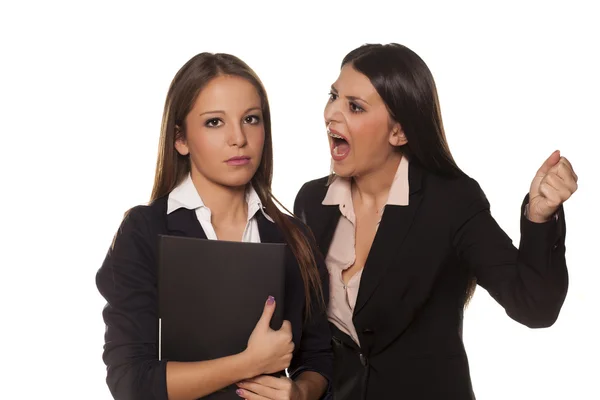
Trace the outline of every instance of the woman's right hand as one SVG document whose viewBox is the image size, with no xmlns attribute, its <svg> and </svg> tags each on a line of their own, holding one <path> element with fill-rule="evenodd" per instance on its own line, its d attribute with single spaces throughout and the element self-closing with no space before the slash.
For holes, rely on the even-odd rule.
<svg viewBox="0 0 600 400">
<path fill-rule="evenodd" d="M 294 344 L 292 340 L 292 334 L 291 323 L 285 320 L 279 330 L 275 331 L 270 328 L 270 322 L 276 306 L 275 299 L 271 297 L 266 301 L 262 315 L 249 338 L 247 349 L 245 350 L 251 363 L 257 370 L 255 375 L 269 374 L 278 372 L 284 370 L 289 367 L 291 361 L 294 348 Z"/>
</svg>

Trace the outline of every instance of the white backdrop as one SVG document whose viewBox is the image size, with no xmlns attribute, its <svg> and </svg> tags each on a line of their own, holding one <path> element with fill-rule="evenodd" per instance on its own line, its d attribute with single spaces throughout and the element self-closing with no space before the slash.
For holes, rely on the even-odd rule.
<svg viewBox="0 0 600 400">
<path fill-rule="evenodd" d="M 366 42 L 399 42 L 413 49 L 428 63 L 437 81 L 448 140 L 458 164 L 481 184 L 491 203 L 493 215 L 518 244 L 519 206 L 539 165 L 557 148 L 571 160 L 580 179 L 580 189 L 566 205 L 568 263 L 570 270 L 570 290 L 559 320 L 551 329 L 531 330 L 511 321 L 480 287 L 466 313 L 464 331 L 475 391 L 479 399 L 600 399 L 598 362 L 600 358 L 598 228 L 598 165 L 597 156 L 600 79 L 598 15 L 590 2 L 500 2 L 496 5 L 458 3 L 345 1 L 269 5 L 261 1 L 215 2 L 72 2 L 31 2 L 0 6 L 0 102 L 2 203 L 1 286 L 2 398 L 110 399 L 101 358 L 104 328 L 100 313 L 104 304 L 93 281 L 125 209 L 147 201 L 151 189 L 163 103 L 169 83 L 179 67 L 199 51 L 228 52 L 243 58 L 264 80 L 272 106 L 275 159 L 274 193 L 290 208 L 301 183 L 328 174 L 329 154 L 321 115 L 331 83 L 335 80 L 343 55 Z"/>
</svg>

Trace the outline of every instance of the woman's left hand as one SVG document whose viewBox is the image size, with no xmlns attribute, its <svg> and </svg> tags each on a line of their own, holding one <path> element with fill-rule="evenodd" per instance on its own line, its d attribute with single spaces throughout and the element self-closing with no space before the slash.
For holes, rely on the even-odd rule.
<svg viewBox="0 0 600 400">
<path fill-rule="evenodd" d="M 578 178 L 568 160 L 560 155 L 560 151 L 555 151 L 544 163 L 537 173 L 530 186 L 528 217 L 532 222 L 544 222 L 550 219 L 552 215 L 556 212 L 560 205 L 570 198 L 573 193 L 577 190 L 577 182 Z"/>
<path fill-rule="evenodd" d="M 237 394 L 242 398 L 249 400 L 302 400 L 303 396 L 297 384 L 292 380 L 286 377 L 278 378 L 266 375 L 262 375 L 236 384 L 239 388 Z"/>
</svg>

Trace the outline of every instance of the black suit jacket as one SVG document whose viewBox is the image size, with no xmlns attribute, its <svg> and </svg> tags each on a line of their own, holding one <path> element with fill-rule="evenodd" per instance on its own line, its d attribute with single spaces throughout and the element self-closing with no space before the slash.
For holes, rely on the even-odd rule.
<svg viewBox="0 0 600 400">
<path fill-rule="evenodd" d="M 538 225 L 521 216 L 521 238 L 519 251 L 491 216 L 489 203 L 476 181 L 466 176 L 458 178 L 444 178 L 428 173 L 414 161 L 409 168 L 409 206 L 386 206 L 362 275 L 353 320 L 361 344 L 360 349 L 349 337 L 331 324 L 334 338 L 334 396 L 335 400 L 401 398 L 412 399 L 474 399 L 470 378 L 468 363 L 462 339 L 462 323 L 467 284 L 474 277 L 506 311 L 511 318 L 531 328 L 548 327 L 555 322 L 566 296 L 568 279 L 565 257 L 565 224 L 562 206 L 557 214 L 557 218 Z M 294 211 L 312 230 L 323 254 L 327 254 L 336 227 L 341 215 L 338 206 L 321 205 L 327 190 L 326 177 L 306 183 L 297 195 Z"/>
<path fill-rule="evenodd" d="M 163 234 L 201 238 L 206 236 L 193 210 L 181 209 L 167 215 L 167 197 L 162 197 L 149 206 L 139 206 L 131 209 L 123 221 L 114 239 L 113 244 L 96 276 L 97 287 L 107 302 L 103 315 L 106 326 L 103 360 L 107 366 L 107 385 L 116 400 L 151 399 L 167 400 L 166 375 L 166 360 L 159 361 L 157 343 L 158 330 L 157 307 L 157 255 L 158 235 Z M 308 322 L 304 324 L 305 298 L 302 280 L 297 262 L 288 248 L 284 310 L 284 319 L 291 321 L 295 350 L 289 371 L 292 378 L 307 370 L 315 371 L 330 380 L 332 369 L 331 335 L 324 310 L 316 309 Z M 261 243 L 285 243 L 283 233 L 259 212 L 257 214 Z M 323 260 L 315 245 L 315 256 L 323 281 L 324 295 L 328 296 L 328 278 Z M 306 233 L 306 228 L 299 221 L 295 220 Z"/>
</svg>

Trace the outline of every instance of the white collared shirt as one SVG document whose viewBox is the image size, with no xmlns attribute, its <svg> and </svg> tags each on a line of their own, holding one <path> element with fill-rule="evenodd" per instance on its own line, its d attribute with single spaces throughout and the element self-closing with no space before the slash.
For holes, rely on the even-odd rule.
<svg viewBox="0 0 600 400">
<path fill-rule="evenodd" d="M 203 202 L 199 194 L 194 185 L 190 173 L 176 188 L 172 190 L 168 197 L 167 208 L 167 215 L 180 208 L 184 208 L 195 211 L 197 218 L 201 225 L 208 239 L 213 240 L 218 240 L 217 236 L 211 221 L 211 211 Z M 271 222 L 275 222 L 265 213 L 260 199 L 257 193 L 253 187 L 249 184 L 246 194 L 246 200 L 248 207 L 248 221 L 242 237 L 242 242 L 261 243 L 260 235 L 256 218 L 256 213 L 260 211 Z"/>
</svg>

